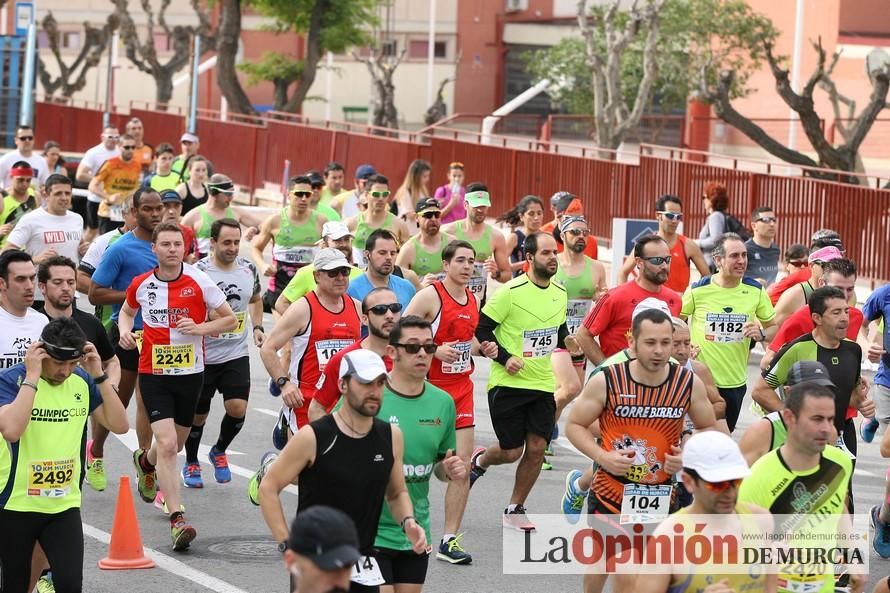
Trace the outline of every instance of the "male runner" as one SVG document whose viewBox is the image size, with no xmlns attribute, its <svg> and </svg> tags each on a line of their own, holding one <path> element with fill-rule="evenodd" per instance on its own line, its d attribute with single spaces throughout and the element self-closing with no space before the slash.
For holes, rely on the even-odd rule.
<svg viewBox="0 0 890 593">
<path fill-rule="evenodd" d="M 0 575 L 4 593 L 25 593 L 29 592 L 33 550 L 38 542 L 46 554 L 53 576 L 54 590 L 61 592 L 82 591 L 83 535 L 80 512 L 80 479 L 83 462 L 82 441 L 90 415 L 117 434 L 125 434 L 128 429 L 126 412 L 115 394 L 93 345 L 88 343 L 76 323 L 67 317 L 47 323 L 38 341 L 28 347 L 24 363 L 0 372 L 0 432 L 5 442 L 0 455 L 2 462 L 0 509 Z"/>
<path fill-rule="evenodd" d="M 481 183 L 472 183 L 466 188 L 465 201 L 467 208 L 467 215 L 465 219 L 452 222 L 442 227 L 441 231 L 456 239 L 466 241 L 472 245 L 476 253 L 473 278 L 470 283 L 470 289 L 481 306 L 485 299 L 488 278 L 501 282 L 508 282 L 513 277 L 506 241 L 502 233 L 491 225 L 485 222 L 491 205 L 490 196 L 487 186 Z"/>
<path fill-rule="evenodd" d="M 770 286 L 768 292 L 772 303 L 774 307 L 785 291 L 799 284 L 805 283 L 810 277 L 808 256 L 806 256 L 803 266 L 794 266 L 798 269 Z M 837 232 L 830 229 L 819 229 L 812 234 L 808 254 L 812 254 L 826 247 L 834 247 L 841 253 L 840 257 L 843 257 L 846 250 Z"/>
<path fill-rule="evenodd" d="M 664 239 L 654 234 L 639 239 L 634 247 L 634 256 L 638 271 L 637 278 L 619 286 L 602 295 L 577 330 L 576 338 L 586 357 L 595 365 L 601 364 L 603 360 L 627 347 L 632 314 L 636 306 L 645 299 L 652 298 L 665 301 L 672 315 L 678 315 L 681 307 L 681 296 L 665 286 L 668 279 L 670 266 L 672 261 L 668 245 Z"/>
<path fill-rule="evenodd" d="M 646 497 L 646 513 L 667 516 L 672 499 L 671 475 L 681 469 L 680 442 L 686 425 L 684 417 L 688 415 L 694 427 L 699 430 L 711 428 L 715 423 L 714 411 L 708 399 L 704 385 L 690 370 L 668 363 L 673 345 L 673 326 L 670 316 L 656 308 L 641 312 L 633 318 L 631 342 L 636 359 L 607 367 L 588 382 L 567 419 L 566 433 L 571 443 L 598 465 L 588 497 L 588 512 L 592 514 L 632 516 L 628 522 L 634 522 L 633 516 L 641 514 L 634 497 Z M 584 592 L 602 591 L 607 576 L 602 574 L 584 574 Z M 597 419 L 600 425 L 602 448 L 588 428 Z M 627 590 L 628 575 L 616 575 L 616 590 Z"/>
<path fill-rule="evenodd" d="M 554 219 L 543 224 L 540 229 L 540 232 L 551 233 L 556 240 L 558 245 L 558 252 L 562 252 L 565 247 L 559 226 L 567 216 L 578 216 L 583 215 L 584 210 L 582 201 L 574 195 L 565 191 L 558 191 L 550 197 L 550 206 L 554 215 Z M 592 259 L 596 260 L 598 257 L 598 245 L 594 236 L 587 244 L 584 253 Z"/>
<path fill-rule="evenodd" d="M 806 304 L 809 297 L 815 289 L 824 284 L 823 279 L 823 265 L 831 260 L 844 258 L 843 252 L 834 247 L 826 247 L 810 253 L 809 264 L 810 274 L 809 279 L 785 291 L 778 299 L 775 305 L 777 325 L 781 326 L 787 318 Z"/>
<path fill-rule="evenodd" d="M 138 117 L 133 117 L 125 124 L 125 133 L 133 137 L 135 142 L 134 158 L 140 165 L 142 169 L 143 175 L 147 174 L 152 163 L 153 157 L 153 148 L 144 142 L 144 124 Z"/>
<path fill-rule="evenodd" d="M 746 243 L 748 254 L 748 267 L 746 271 L 746 277 L 756 280 L 764 286 L 771 285 L 775 282 L 779 267 L 779 263 L 782 253 L 781 249 L 774 241 L 776 234 L 777 218 L 771 206 L 762 206 L 755 209 L 752 214 L 752 223 L 753 235 Z"/>
<path fill-rule="evenodd" d="M 41 332 L 47 323 L 46 317 L 32 308 L 36 283 L 36 269 L 30 255 L 22 251 L 13 250 L 0 253 L 0 325 L 4 329 L 0 334 L 0 369 L 10 368 L 22 362 L 29 346 L 39 338 Z"/>
<path fill-rule="evenodd" d="M 321 197 L 325 184 L 324 179 L 321 174 L 313 170 L 304 174 L 309 178 L 311 186 L 312 192 L 309 203 L 310 209 L 325 217 L 329 221 L 343 221 L 339 213 L 327 204 L 321 203 Z"/>
<path fill-rule="evenodd" d="M 385 229 L 376 229 L 367 236 L 364 254 L 364 259 L 367 265 L 367 271 L 359 276 L 351 278 L 347 292 L 350 296 L 360 302 L 371 289 L 379 287 L 388 287 L 396 293 L 404 309 L 416 294 L 415 286 L 409 281 L 394 274 L 396 257 L 398 253 L 398 242 L 391 232 Z"/>
<path fill-rule="evenodd" d="M 223 396 L 225 413 L 221 421 L 218 439 L 207 455 L 214 468 L 214 478 L 219 483 L 231 482 L 231 473 L 227 461 L 226 450 L 242 428 L 245 420 L 250 390 L 249 338 L 259 348 L 264 339 L 263 317 L 259 278 L 255 264 L 239 255 L 242 229 L 236 220 L 222 219 L 214 222 L 211 228 L 212 255 L 197 262 L 196 267 L 207 274 L 223 293 L 237 320 L 235 331 L 205 337 L 205 366 L 202 392 L 197 404 L 194 421 L 185 443 L 186 461 L 181 472 L 184 486 L 191 488 L 203 488 L 198 451 L 212 399 L 217 391 Z"/>
<path fill-rule="evenodd" d="M 126 298 L 126 291 L 133 279 L 158 265 L 158 260 L 152 248 L 151 238 L 155 227 L 160 223 L 163 208 L 158 193 L 149 188 L 141 188 L 132 196 L 137 226 L 131 232 L 127 233 L 108 247 L 90 280 L 89 299 L 93 305 L 112 306 L 111 325 L 109 336 L 115 347 L 115 352 L 120 362 L 121 376 L 118 393 L 124 406 L 128 406 L 137 384 L 139 352 L 122 348 L 119 343 L 120 335 L 118 327 L 119 312 Z M 142 397 L 137 396 L 137 416 L 136 429 L 139 446 L 144 449 L 150 448 L 152 432 Z M 104 458 L 104 445 L 109 433 L 100 426 L 93 431 L 87 460 L 92 464 L 95 460 Z M 142 317 L 137 315 L 132 330 L 141 339 Z"/>
<path fill-rule="evenodd" d="M 320 204 L 328 206 L 332 206 L 332 199 L 344 192 L 345 173 L 344 166 L 337 162 L 333 161 L 326 165 L 323 171 L 324 187 L 321 191 Z"/>
<path fill-rule="evenodd" d="M 709 275 L 710 271 L 700 248 L 696 242 L 677 232 L 680 224 L 683 220 L 682 203 L 681 198 L 669 194 L 665 194 L 658 198 L 655 203 L 658 228 L 655 234 L 665 240 L 669 248 L 671 259 L 668 279 L 665 283 L 666 287 L 681 295 L 690 286 L 691 270 L 691 262 L 702 277 Z M 632 256 L 627 256 L 618 276 L 619 281 L 625 282 L 636 265 L 636 258 Z"/>
<path fill-rule="evenodd" d="M 457 455 L 467 464 L 473 449 L 475 421 L 473 371 L 472 355 L 481 355 L 479 343 L 473 338 L 480 319 L 475 300 L 468 287 L 473 271 L 475 253 L 470 243 L 455 240 L 448 243 L 442 253 L 445 277 L 418 292 L 407 308 L 406 314 L 423 318 L 432 323 L 434 342 L 439 345 L 428 373 L 429 382 L 452 396 L 456 407 Z M 439 545 L 437 558 L 453 564 L 470 564 L 473 558 L 461 548 L 458 532 L 469 493 L 469 480 L 453 480 L 448 483 L 445 495 L 445 533 Z M 484 355 L 491 357 L 497 356 L 497 346 L 492 342 L 486 342 Z"/>
<path fill-rule="evenodd" d="M 95 174 L 89 184 L 89 192 L 100 199 L 97 211 L 99 222 L 98 232 L 103 234 L 123 225 L 122 208 L 123 202 L 134 193 L 139 186 L 142 173 L 141 164 L 134 158 L 135 148 L 135 140 L 131 135 L 126 134 L 121 137 L 120 154 L 107 159 Z"/>
<path fill-rule="evenodd" d="M 155 163 L 154 172 L 143 179 L 143 187 L 149 187 L 157 192 L 161 192 L 167 190 L 175 190 L 180 182 L 178 174 L 171 170 L 174 157 L 174 149 L 172 145 L 168 143 L 162 143 L 157 146 L 155 154 Z"/>
<path fill-rule="evenodd" d="M 424 197 L 419 200 L 415 206 L 415 210 L 419 223 L 419 230 L 417 234 L 409 239 L 400 250 L 396 262 L 400 267 L 413 270 L 420 279 L 421 286 L 429 286 L 433 281 L 443 279 L 443 268 L 442 251 L 452 238 L 441 231 L 441 209 L 437 200 L 430 197 Z"/>
<path fill-rule="evenodd" d="M 230 178 L 223 174 L 214 174 L 207 183 L 208 191 L 208 198 L 207 202 L 189 211 L 182 220 L 182 225 L 191 227 L 194 231 L 198 242 L 198 259 L 202 259 L 209 255 L 210 241 L 210 231 L 213 221 L 224 218 L 234 219 L 244 226 L 251 227 L 257 227 L 262 223 L 264 216 L 264 210 L 256 207 L 231 205 L 235 190 L 234 184 Z M 255 229 L 250 228 L 243 238 L 248 241 L 255 235 Z"/>
<path fill-rule="evenodd" d="M 371 233 L 379 228 L 387 230 L 402 244 L 409 239 L 410 233 L 404 222 L 389 211 L 389 198 L 391 194 L 388 179 L 382 175 L 377 174 L 369 177 L 365 184 L 364 196 L 368 204 L 367 208 L 348 218 L 344 217 L 343 221 L 354 234 L 354 246 L 360 252 L 364 252 L 366 248 L 366 243 Z M 359 262 L 361 266 L 365 262 Z"/>
<path fill-rule="evenodd" d="M 295 176 L 288 181 L 289 206 L 270 216 L 261 223 L 259 232 L 252 244 L 252 254 L 253 260 L 263 276 L 269 277 L 269 285 L 264 297 L 264 307 L 270 311 L 274 311 L 275 303 L 279 295 L 299 268 L 311 263 L 322 235 L 322 228 L 327 219 L 308 207 L 313 193 L 309 176 Z M 265 262 L 263 251 L 271 240 L 273 244 L 271 265 Z"/>
<path fill-rule="evenodd" d="M 192 264 L 198 260 L 198 243 L 193 229 L 181 223 L 181 217 L 183 206 L 183 200 L 179 193 L 173 190 L 164 190 L 161 194 L 161 200 L 164 207 L 164 213 L 162 218 L 162 222 L 170 222 L 178 225 L 182 231 L 184 239 L 185 255 L 185 262 Z"/>
<path fill-rule="evenodd" d="M 31 184 L 35 172 L 26 161 L 17 161 L 10 171 L 12 184 L 2 202 L 2 214 L 0 214 L 0 248 L 19 220 L 27 213 L 38 207 L 34 191 Z"/>
<path fill-rule="evenodd" d="M 332 199 L 330 205 L 339 212 L 344 220 L 357 215 L 361 212 L 360 203 L 367 187 L 367 181 L 370 177 L 378 175 L 376 169 L 372 166 L 368 164 L 362 164 L 357 167 L 354 178 L 354 188 L 351 190 L 344 190 Z"/>
<path fill-rule="evenodd" d="M 290 434 L 296 434 L 298 429 L 308 424 L 308 409 L 320 376 L 329 360 L 339 351 L 361 338 L 360 303 L 346 294 L 350 265 L 341 252 L 335 249 L 325 248 L 318 251 L 313 261 L 316 289 L 294 303 L 276 324 L 261 347 L 261 357 L 268 373 L 281 391 L 282 404 L 282 420 L 286 420 Z M 291 341 L 291 360 L 288 370 L 283 367 L 277 351 Z"/>
<path fill-rule="evenodd" d="M 477 446 L 471 457 L 471 484 L 484 475 L 488 467 L 519 461 L 509 505 L 504 509 L 503 526 L 525 531 L 535 530 L 526 515 L 525 502 L 541 471 L 547 439 L 551 436 L 555 421 L 554 378 L 551 361 L 552 350 L 565 347 L 567 295 L 564 287 L 551 281 L 558 269 L 556 240 L 550 235 L 536 232 L 525 239 L 525 250 L 530 269 L 524 274 L 512 279 L 500 290 L 494 293 L 483 308 L 475 335 L 480 343 L 495 342 L 499 351 L 492 362 L 488 384 L 488 395 L 491 420 L 499 443 L 486 448 Z"/>
<path fill-rule="evenodd" d="M 776 329 L 774 311 L 765 290 L 758 282 L 744 278 L 747 262 L 747 249 L 740 236 L 726 232 L 716 243 L 712 253 L 718 272 L 695 283 L 683 296 L 681 317 L 689 323 L 693 343 L 701 348 L 700 360 L 706 364 L 712 373 L 721 395 L 727 403 L 726 421 L 731 434 L 735 428 L 746 391 L 747 369 L 751 341 L 764 342 L 774 336 Z"/>
<path fill-rule="evenodd" d="M 751 467 L 751 473 L 742 483 L 739 493 L 739 501 L 760 505 L 775 515 L 800 515 L 802 507 L 806 509 L 806 517 L 819 517 L 817 536 L 832 533 L 842 515 L 846 514 L 846 501 L 853 472 L 852 461 L 848 454 L 836 447 L 828 446 L 834 430 L 835 394 L 829 387 L 809 382 L 796 385 L 788 393 L 782 415 L 787 431 L 787 440 L 782 446 L 766 454 Z M 792 566 L 790 571 L 782 571 L 778 576 L 783 583 L 778 590 L 783 593 L 798 591 L 830 592 L 834 590 L 834 564 L 823 565 Z M 802 546 L 813 546 L 814 542 L 803 541 Z M 813 527 L 807 524 L 804 534 Z M 796 543 L 789 540 L 786 545 L 792 546 Z M 852 575 L 852 579 L 859 579 L 858 575 Z"/>
<path fill-rule="evenodd" d="M 405 482 L 403 463 L 404 440 L 400 428 L 376 417 L 381 406 L 387 373 L 381 357 L 367 350 L 359 349 L 344 356 L 341 362 L 338 383 L 344 403 L 335 413 L 323 417 L 302 428 L 283 450 L 280 458 L 270 465 L 259 488 L 260 508 L 274 538 L 284 544 L 288 534 L 280 494 L 285 487 L 298 480 L 299 496 L 297 516 L 308 508 L 322 504 L 342 510 L 355 521 L 359 535 L 362 558 L 355 564 L 350 593 L 372 593 L 384 581 L 374 554 L 374 545 L 384 500 L 394 521 L 408 537 L 415 554 L 426 552 L 427 542 L 424 529 L 413 516 L 414 510 Z"/>
<path fill-rule="evenodd" d="M 17 161 L 27 161 L 35 172 L 35 177 L 39 186 L 45 183 L 49 174 L 48 166 L 43 156 L 34 152 L 34 131 L 32 127 L 27 125 L 19 125 L 16 129 L 14 141 L 17 149 L 5 153 L 0 159 L 0 183 L 5 190 L 11 186 L 12 180 L 10 176 L 11 169 Z"/>
<path fill-rule="evenodd" d="M 126 292 L 126 301 L 121 307 L 119 321 L 120 345 L 126 350 L 137 350 L 137 338 L 133 331 L 136 314 L 141 310 L 144 330 L 142 347 L 139 353 L 139 376 L 140 392 L 151 423 L 154 442 L 149 450 L 137 449 L 133 456 L 138 479 L 138 492 L 145 502 L 154 502 L 160 481 L 167 506 L 173 511 L 169 516 L 173 551 L 185 550 L 197 534 L 185 518 L 180 506 L 180 492 L 176 456 L 183 447 L 194 420 L 196 405 L 202 389 L 204 365 L 204 336 L 236 330 L 237 320 L 223 293 L 205 273 L 184 262 L 184 243 L 181 229 L 173 223 L 159 223 L 152 234 L 152 248 L 157 257 L 158 267 L 134 278 Z M 211 312 L 215 318 L 207 320 Z"/>
<path fill-rule="evenodd" d="M 75 174 L 75 180 L 81 185 L 78 187 L 88 187 L 93 178 L 108 159 L 119 156 L 121 152 L 119 146 L 120 135 L 117 126 L 110 125 L 103 128 L 100 143 L 87 150 L 80 161 Z M 87 241 L 93 240 L 98 233 L 99 223 L 98 212 L 102 199 L 91 191 L 87 194 L 84 221 L 86 225 L 84 235 Z M 80 208 L 75 208 L 75 212 L 81 212 Z M 31 137 L 33 147 L 33 131 Z M 47 168 L 45 162 L 43 167 Z"/>
<path fill-rule="evenodd" d="M 353 520 L 341 510 L 322 505 L 318 505 L 305 511 L 292 521 L 288 538 L 282 543 L 284 547 L 282 554 L 285 566 L 291 578 L 291 586 L 288 590 L 294 593 L 332 593 L 348 590 L 353 565 L 360 559 L 358 534 Z"/>
<path fill-rule="evenodd" d="M 714 528 L 714 535 L 722 536 L 769 533 L 773 525 L 766 510 L 755 505 L 739 503 L 738 494 L 741 482 L 751 473 L 738 445 L 729 436 L 716 431 L 707 431 L 692 435 L 683 447 L 683 470 L 680 475 L 683 485 L 693 495 L 691 504 L 669 517 L 658 526 L 654 537 L 676 534 L 675 528 L 684 529 L 691 527 L 687 515 L 701 516 L 708 515 L 713 521 L 708 527 Z M 651 574 L 648 570 L 637 576 L 633 590 L 638 593 L 653 593 L 734 592 L 763 593 L 775 591 L 776 575 L 753 570 L 741 575 L 737 570 L 728 574 L 719 574 L 719 563 L 693 567 L 688 564 L 676 562 L 670 565 L 670 572 Z"/>
<path fill-rule="evenodd" d="M 189 178 L 189 165 L 192 158 L 199 154 L 200 141 L 197 135 L 189 132 L 186 132 L 181 135 L 180 141 L 181 149 L 181 154 L 174 159 L 171 166 L 171 171 L 178 176 L 178 182 L 187 182 Z M 213 169 L 212 164 L 208 161 L 207 163 L 209 175 L 213 173 Z"/>
</svg>

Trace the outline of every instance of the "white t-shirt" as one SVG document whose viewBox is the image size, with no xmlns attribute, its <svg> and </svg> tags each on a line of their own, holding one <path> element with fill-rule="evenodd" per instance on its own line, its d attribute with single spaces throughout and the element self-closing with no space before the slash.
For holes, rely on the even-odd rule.
<svg viewBox="0 0 890 593">
<path fill-rule="evenodd" d="M 115 157 L 120 156 L 121 152 L 119 147 L 109 150 L 101 143 L 87 150 L 81 161 L 92 172 L 92 176 L 96 175 L 103 164 L 109 159 Z M 88 200 L 97 203 L 101 203 L 101 198 L 91 192 L 88 195 Z"/>
<path fill-rule="evenodd" d="M 79 268 L 92 275 L 98 267 L 112 239 L 116 239 L 122 236 L 121 229 L 115 229 L 97 237 L 91 242 L 89 247 L 83 257 L 80 261 Z"/>
<path fill-rule="evenodd" d="M 0 333 L 0 369 L 10 368 L 23 361 L 26 351 L 32 342 L 39 340 L 42 331 L 49 321 L 46 316 L 30 308 L 26 312 L 23 318 L 11 314 L 0 306 L 0 325 L 3 329 Z"/>
<path fill-rule="evenodd" d="M 19 161 L 27 161 L 37 173 L 36 177 L 32 180 L 32 184 L 43 186 L 49 174 L 48 168 L 45 158 L 33 152 L 30 157 L 23 157 L 18 150 L 14 150 L 0 157 L 0 183 L 2 183 L 4 188 L 10 188 L 12 184 L 12 180 L 9 174 L 13 164 Z"/>
<path fill-rule="evenodd" d="M 50 214 L 43 207 L 28 213 L 21 218 L 7 239 L 7 244 L 15 245 L 28 253 L 35 258 L 48 249 L 54 249 L 57 254 L 70 258 L 76 264 L 79 260 L 79 247 L 83 233 L 83 219 L 79 214 L 69 211 L 62 216 Z M 35 300 L 43 300 L 42 294 L 35 284 Z"/>
</svg>

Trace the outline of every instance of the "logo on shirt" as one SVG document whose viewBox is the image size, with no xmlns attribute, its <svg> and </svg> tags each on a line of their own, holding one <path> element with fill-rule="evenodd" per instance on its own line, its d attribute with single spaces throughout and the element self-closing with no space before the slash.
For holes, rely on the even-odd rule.
<svg viewBox="0 0 890 593">
<path fill-rule="evenodd" d="M 374 462 L 379 462 L 384 461 L 384 459 L 383 455 L 378 453 L 375 456 L 373 459 Z"/>
<path fill-rule="evenodd" d="M 418 419 L 418 425 L 438 426 L 442 424 L 441 418 L 434 418 L 436 419 L 428 418 L 422 418 Z"/>
<path fill-rule="evenodd" d="M 194 290 L 192 287 L 184 287 L 180 292 L 180 297 L 192 297 L 195 295 Z"/>
<path fill-rule="evenodd" d="M 38 408 L 34 407 L 31 413 L 31 422 L 44 422 L 57 423 L 68 422 L 70 418 L 84 417 L 88 415 L 88 409 L 85 407 L 75 407 L 63 409 L 56 409 Z"/>
<path fill-rule="evenodd" d="M 390 416 L 389 421 L 390 424 L 394 424 L 397 425 L 399 424 L 399 420 L 398 416 L 392 415 L 394 416 Z"/>
<path fill-rule="evenodd" d="M 236 284 L 229 284 L 227 285 L 223 282 L 218 282 L 217 285 L 220 290 L 225 294 L 226 300 L 230 305 L 232 309 L 236 309 L 237 304 L 241 302 L 241 296 L 239 293 L 239 286 Z"/>
<path fill-rule="evenodd" d="M 147 298 L 149 307 L 156 305 L 157 295 L 156 293 L 152 291 L 153 292 L 148 292 Z"/>
<path fill-rule="evenodd" d="M 46 245 L 64 243 L 70 240 L 75 240 L 79 241 L 81 238 L 81 233 L 76 231 L 70 231 L 58 230 L 56 231 L 45 231 L 43 234 L 43 240 Z"/>
<path fill-rule="evenodd" d="M 152 281 L 150 281 L 147 286 L 147 289 L 152 290 L 157 290 L 158 288 L 158 286 Z"/>
<path fill-rule="evenodd" d="M 733 308 L 731 307 L 724 307 L 723 310 L 726 313 L 731 313 L 733 310 Z"/>
</svg>

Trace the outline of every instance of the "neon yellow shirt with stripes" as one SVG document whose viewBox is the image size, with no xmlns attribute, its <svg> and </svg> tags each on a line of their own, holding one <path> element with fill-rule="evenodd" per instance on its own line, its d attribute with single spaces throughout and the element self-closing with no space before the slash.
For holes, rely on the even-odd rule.
<svg viewBox="0 0 890 593">
<path fill-rule="evenodd" d="M 699 359 L 708 366 L 718 387 L 733 388 L 745 385 L 747 377 L 747 365 L 750 352 L 751 339 L 741 335 L 744 323 L 758 321 L 765 323 L 774 319 L 775 312 L 765 289 L 756 280 L 744 278 L 737 287 L 725 288 L 712 283 L 712 277 L 706 277 L 695 283 L 683 294 L 681 315 L 689 323 L 692 342 L 701 348 Z"/>
<path fill-rule="evenodd" d="M 500 386 L 534 390 L 554 393 L 555 383 L 551 362 L 551 355 L 557 344 L 559 328 L 566 323 L 567 294 L 564 286 L 552 281 L 546 288 L 538 286 L 524 274 L 509 281 L 489 298 L 482 312 L 498 324 L 494 331 L 497 341 L 509 354 L 518 358 L 525 364 L 514 376 L 507 373 L 505 367 L 497 362 L 492 362 L 488 384 L 488 390 Z"/>
<path fill-rule="evenodd" d="M 38 382 L 30 419 L 19 441 L 0 447 L 0 508 L 10 511 L 56 514 L 81 505 L 80 477 L 84 461 L 81 445 L 88 417 L 102 402 L 98 389 L 83 369 L 77 367 L 69 378 L 59 385 L 53 385 L 40 378 Z M 16 398 L 26 371 L 23 363 L 0 372 L 0 406 L 12 403 Z"/>
<path fill-rule="evenodd" d="M 315 289 L 317 285 L 314 278 L 314 265 L 308 264 L 297 271 L 289 281 L 282 294 L 288 301 L 292 303 Z M 350 270 L 349 281 L 362 275 L 363 271 L 360 268 L 354 267 Z"/>
<path fill-rule="evenodd" d="M 0 213 L 0 225 L 10 223 L 15 224 L 24 214 L 37 208 L 34 187 L 28 187 L 28 198 L 23 202 L 19 202 L 13 195 L 8 195 L 3 198 L 2 207 L 2 213 Z M 0 246 L 4 245 L 8 236 L 0 237 Z"/>
</svg>

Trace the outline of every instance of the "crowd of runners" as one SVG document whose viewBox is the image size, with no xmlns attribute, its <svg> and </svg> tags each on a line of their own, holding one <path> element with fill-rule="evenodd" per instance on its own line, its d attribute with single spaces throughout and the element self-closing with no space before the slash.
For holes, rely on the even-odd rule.
<svg viewBox="0 0 890 593">
<path fill-rule="evenodd" d="M 809 245 L 776 245 L 777 214 L 764 204 L 742 222 L 727 212 L 726 187 L 710 183 L 701 197 L 709 215 L 698 240 L 678 233 L 684 214 L 680 196 L 652 196 L 657 232 L 639 239 L 610 287 L 581 199 L 564 190 L 550 197 L 526 196 L 508 213 L 491 212 L 492 197 L 484 182 L 464 183 L 464 163 L 450 163 L 443 186 L 432 188 L 430 164 L 415 160 L 399 186 L 369 164 L 358 165 L 350 188 L 341 163 L 291 177 L 284 189 L 286 206 L 273 210 L 233 204 L 236 185 L 202 156 L 197 135 L 182 134 L 180 154 L 169 144 L 145 145 L 141 121 L 132 119 L 123 134 L 107 126 L 72 178 L 51 169 L 33 149 L 33 129 L 18 128 L 15 149 L 0 159 L 0 178 L 6 191 L 0 225 L 0 430 L 0 578 L 9 593 L 82 591 L 81 486 L 106 490 L 105 445 L 109 434 L 129 431 L 126 408 L 134 399 L 138 447 L 132 458 L 140 498 L 168 515 L 172 550 L 185 551 L 198 534 L 182 503 L 182 489 L 205 486 L 199 451 L 210 409 L 223 406 L 220 426 L 210 426 L 207 456 L 216 483 L 232 481 L 226 453 L 246 422 L 251 388 L 250 349 L 258 348 L 271 394 L 280 398 L 281 412 L 247 492 L 296 575 L 301 558 L 322 558 L 291 532 L 279 496 L 293 483 L 299 494 L 296 527 L 325 539 L 308 521 L 354 522 L 358 560 L 349 561 L 350 591 L 421 591 L 431 557 L 454 565 L 471 564 L 474 542 L 460 532 L 474 485 L 495 465 L 516 464 L 512 489 L 503 493 L 503 527 L 523 531 L 536 530 L 525 504 L 558 439 L 566 439 L 593 462 L 568 473 L 562 500 L 538 513 L 561 511 L 570 526 L 584 515 L 632 517 L 640 500 L 662 521 L 683 521 L 684 514 L 792 514 L 805 499 L 809 514 L 849 516 L 858 440 L 870 442 L 890 420 L 890 360 L 884 351 L 883 317 L 890 312 L 890 287 L 879 288 L 857 309 L 855 263 L 846 257 L 843 238 L 830 229 L 814 229 Z M 865 579 L 831 567 L 816 576 L 706 575 L 675 566 L 658 579 L 616 574 L 613 591 L 753 591 L 824 592 L 838 586 L 860 591 Z M 890 486 L 870 510 L 873 549 L 890 559 Z M 486 397 L 495 440 L 479 439 L 474 432 L 477 397 Z M 475 360 L 490 358 L 485 394 L 474 390 Z M 447 481 L 443 509 L 429 505 L 431 477 Z M 762 377 L 752 386 L 746 374 L 754 348 L 763 353 Z M 734 433 L 746 404 L 763 416 L 740 435 Z M 603 591 L 606 574 L 586 574 L 584 591 Z M 880 364 L 872 386 L 860 374 L 864 360 Z M 442 513 L 444 533 L 431 533 L 430 515 Z M 316 562 L 321 572 L 345 569 Z M 890 456 L 890 436 L 880 452 Z"/>
</svg>

